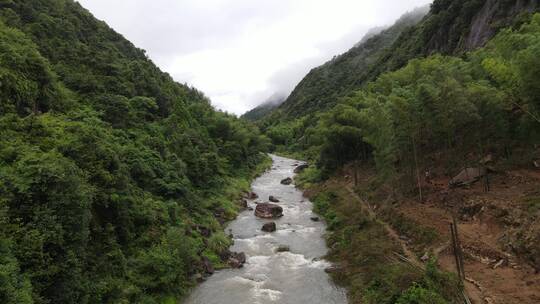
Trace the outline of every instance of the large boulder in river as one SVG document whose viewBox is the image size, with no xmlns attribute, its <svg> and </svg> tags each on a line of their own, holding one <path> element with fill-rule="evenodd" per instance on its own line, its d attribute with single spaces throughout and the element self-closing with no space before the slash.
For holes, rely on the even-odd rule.
<svg viewBox="0 0 540 304">
<path fill-rule="evenodd" d="M 292 184 L 293 181 L 292 178 L 288 177 L 288 178 L 281 180 L 281 184 L 285 185 L 289 185 Z"/>
<path fill-rule="evenodd" d="M 479 168 L 467 168 L 463 170 L 460 173 L 450 180 L 449 184 L 451 187 L 455 187 L 464 186 L 472 184 L 476 182 L 485 175 L 486 171 L 485 169 Z"/>
<path fill-rule="evenodd" d="M 300 173 L 309 167 L 309 165 L 307 164 L 302 164 L 298 166 L 294 169 L 294 173 L 298 174 L 299 173 Z"/>
<path fill-rule="evenodd" d="M 228 263 L 231 268 L 241 268 L 245 264 L 247 259 L 245 253 L 241 252 L 242 253 L 238 253 L 232 252 L 230 255 Z"/>
<path fill-rule="evenodd" d="M 211 262 L 207 257 L 202 257 L 202 261 L 204 269 L 207 274 L 212 274 L 216 271 L 215 270 L 212 263 Z"/>
<path fill-rule="evenodd" d="M 269 195 L 269 201 L 275 203 L 281 202 L 278 200 L 280 199 L 278 199 L 275 197 L 271 195 L 270 197 Z"/>
<path fill-rule="evenodd" d="M 265 232 L 275 232 L 277 228 L 277 226 L 275 222 L 272 222 L 264 224 L 261 230 Z"/>
<path fill-rule="evenodd" d="M 261 203 L 263 204 L 258 204 L 255 210 L 255 216 L 262 218 L 277 218 L 283 216 L 283 211 L 282 207 L 279 206 L 274 204 L 266 203 Z"/>
</svg>

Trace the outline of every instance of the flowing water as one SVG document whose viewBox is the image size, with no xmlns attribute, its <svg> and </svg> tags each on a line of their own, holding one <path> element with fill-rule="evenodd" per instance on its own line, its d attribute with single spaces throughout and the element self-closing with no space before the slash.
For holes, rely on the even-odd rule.
<svg viewBox="0 0 540 304">
<path fill-rule="evenodd" d="M 283 217 L 276 220 L 277 232 L 267 233 L 260 231 L 263 224 L 270 221 L 254 217 L 253 211 L 245 211 L 226 228 L 232 230 L 234 237 L 234 244 L 230 250 L 247 253 L 247 261 L 243 268 L 218 271 L 195 290 L 185 302 L 189 304 L 297 304 L 347 304 L 346 293 L 340 288 L 335 286 L 323 269 L 331 265 L 320 258 L 328 252 L 324 241 L 325 225 L 321 222 L 313 222 L 310 218 L 316 216 L 312 211 L 312 203 L 308 200 L 292 185 L 280 185 L 281 180 L 294 175 L 293 171 L 298 161 L 273 155 L 273 168 L 253 182 L 252 191 L 258 194 L 260 199 L 248 202 L 255 209 L 255 201 L 266 202 L 271 194 L 281 200 L 277 204 L 283 207 Z M 276 249 L 281 245 L 289 246 L 290 251 L 277 253 Z"/>
</svg>

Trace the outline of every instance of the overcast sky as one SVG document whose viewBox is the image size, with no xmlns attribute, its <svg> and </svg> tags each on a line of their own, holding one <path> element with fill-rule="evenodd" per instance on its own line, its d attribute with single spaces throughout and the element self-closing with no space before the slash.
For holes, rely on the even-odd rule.
<svg viewBox="0 0 540 304">
<path fill-rule="evenodd" d="M 217 108 L 237 114 L 241 114 L 263 102 L 274 94 L 288 94 L 310 69 L 349 49 L 372 27 L 390 24 L 406 12 L 433 1 L 430 0 L 188 0 L 78 0 L 98 18 L 105 21 L 137 46 L 146 50 L 150 58 L 163 70 L 171 74 L 175 80 L 192 85 L 205 93 Z"/>
</svg>

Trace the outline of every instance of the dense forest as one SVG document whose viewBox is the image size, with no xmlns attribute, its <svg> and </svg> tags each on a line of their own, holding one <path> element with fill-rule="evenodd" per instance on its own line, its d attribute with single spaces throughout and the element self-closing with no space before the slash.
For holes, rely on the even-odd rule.
<svg viewBox="0 0 540 304">
<path fill-rule="evenodd" d="M 283 104 L 257 122 L 268 136 L 277 152 L 307 159 L 314 165 L 300 176 L 298 182 L 310 192 L 321 192 L 313 197 L 317 210 L 329 221 L 331 254 L 337 262 L 348 264 L 349 270 L 336 275 L 349 287 L 353 303 L 450 303 L 462 301 L 447 293 L 455 287 L 452 276 L 446 277 L 430 264 L 423 277 L 409 269 L 394 267 L 381 257 L 385 252 L 391 253 L 391 246 L 381 240 L 386 237 L 380 221 L 374 221 L 357 207 L 351 209 L 350 194 L 336 186 L 340 174 L 350 177 L 352 165 L 356 181 L 359 166 L 366 172 L 375 172 L 373 178 L 358 191 L 365 193 L 385 193 L 381 212 L 395 228 L 408 229 L 419 242 L 435 240 L 433 231 L 422 231 L 417 224 L 407 223 L 397 211 L 399 202 L 412 199 L 420 203 L 424 202 L 422 189 L 429 177 L 436 174 L 443 180 L 456 175 L 464 168 L 485 165 L 495 157 L 499 160 L 495 167 L 483 168 L 497 173 L 512 168 L 530 169 L 540 162 L 540 89 L 539 85 L 540 65 L 540 16 L 537 1 L 469 1 L 435 0 L 425 18 L 392 27 L 364 41 L 349 51 L 309 73 Z M 540 230 L 528 226 L 517 233 L 515 246 L 509 250 L 523 257 L 532 268 L 540 269 L 538 257 Z M 524 218 L 534 221 L 538 209 L 527 207 Z M 393 38 L 368 52 L 359 54 L 391 34 Z M 538 192 L 532 192 L 528 206 L 536 206 Z M 347 62 L 363 62 L 359 67 Z M 373 276 L 360 275 L 366 271 Z"/>
<path fill-rule="evenodd" d="M 263 160 L 268 141 L 256 128 L 228 114 L 215 111 L 202 93 L 193 88 L 176 83 L 149 60 L 144 51 L 137 48 L 72 0 L 1 0 L 0 5 L 0 302 L 5 304 L 48 303 L 161 303 L 178 299 L 195 283 L 196 274 L 204 272 L 203 258 L 218 266 L 222 263 L 219 256 L 229 245 L 229 239 L 223 234 L 221 225 L 237 212 L 237 201 L 242 190 L 247 190 L 249 180 Z"/>
</svg>

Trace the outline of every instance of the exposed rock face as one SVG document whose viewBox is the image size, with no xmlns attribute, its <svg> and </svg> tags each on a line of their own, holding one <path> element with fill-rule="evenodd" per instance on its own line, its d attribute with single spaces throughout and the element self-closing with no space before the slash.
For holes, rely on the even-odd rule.
<svg viewBox="0 0 540 304">
<path fill-rule="evenodd" d="M 279 206 L 274 204 L 266 203 L 262 203 L 264 204 L 258 204 L 255 210 L 255 216 L 262 218 L 275 218 L 282 217 L 283 215 L 283 211 L 282 207 Z"/>
<path fill-rule="evenodd" d="M 485 175 L 485 170 L 480 168 L 467 168 L 463 170 L 449 182 L 450 186 L 455 187 L 463 186 L 472 184 L 479 180 L 479 179 Z"/>
<path fill-rule="evenodd" d="M 264 224 L 261 230 L 265 232 L 275 232 L 277 230 L 277 226 L 275 222 L 272 222 Z"/>
<path fill-rule="evenodd" d="M 279 199 L 275 198 L 277 197 L 271 196 L 269 198 L 270 203 L 271 202 L 276 203 L 280 202 Z"/>
<path fill-rule="evenodd" d="M 500 27 L 510 24 L 513 18 L 523 12 L 534 12 L 538 7 L 538 2 L 536 1 L 521 0 L 513 1 L 491 0 L 487 0 L 481 10 L 476 14 L 472 20 L 469 34 L 465 41 L 465 48 L 468 50 L 472 50 L 484 46 L 497 32 Z"/>
<path fill-rule="evenodd" d="M 288 178 L 282 180 L 281 183 L 281 184 L 285 185 L 289 185 L 292 184 L 293 181 L 292 178 L 288 177 Z"/>
<path fill-rule="evenodd" d="M 298 174 L 299 173 L 300 173 L 306 169 L 310 167 L 309 166 L 308 164 L 302 164 L 300 165 L 294 169 L 294 173 Z"/>
</svg>

